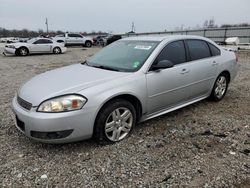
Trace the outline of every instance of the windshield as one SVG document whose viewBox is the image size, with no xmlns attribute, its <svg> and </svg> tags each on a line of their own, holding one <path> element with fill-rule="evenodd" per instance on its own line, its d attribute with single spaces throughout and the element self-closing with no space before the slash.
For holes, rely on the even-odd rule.
<svg viewBox="0 0 250 188">
<path fill-rule="evenodd" d="M 89 59 L 86 63 L 89 66 L 91 66 L 110 70 L 126 72 L 134 72 L 140 69 L 140 68 L 145 62 L 149 56 L 153 51 L 155 49 L 159 42 L 155 41 L 129 41 L 126 40 L 122 41 L 118 41 L 104 48 L 97 53 Z"/>
<path fill-rule="evenodd" d="M 37 40 L 36 38 L 33 38 L 29 40 L 26 42 L 31 44 Z"/>
</svg>

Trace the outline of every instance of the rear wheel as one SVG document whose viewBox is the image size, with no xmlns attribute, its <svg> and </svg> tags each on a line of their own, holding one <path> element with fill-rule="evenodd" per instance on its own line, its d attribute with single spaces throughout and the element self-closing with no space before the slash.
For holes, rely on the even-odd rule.
<svg viewBox="0 0 250 188">
<path fill-rule="evenodd" d="M 134 106 L 129 102 L 125 100 L 119 99 L 112 101 L 105 105 L 98 114 L 95 125 L 94 136 L 97 141 L 102 144 L 109 143 L 113 143 L 118 142 L 128 137 L 132 130 L 135 124 L 136 120 L 136 112 Z"/>
<path fill-rule="evenodd" d="M 92 44 L 90 41 L 86 41 L 85 44 L 86 47 L 89 48 L 93 45 Z"/>
<path fill-rule="evenodd" d="M 53 50 L 53 53 L 56 54 L 60 54 L 61 53 L 61 49 L 59 47 L 55 47 Z"/>
<path fill-rule="evenodd" d="M 220 101 L 225 95 L 226 94 L 229 82 L 229 79 L 227 74 L 223 73 L 219 75 L 216 80 L 211 94 L 210 97 L 212 100 L 216 101 Z"/>
<path fill-rule="evenodd" d="M 27 56 L 28 54 L 28 49 L 24 47 L 22 47 L 18 49 L 18 54 L 21 56 Z"/>
</svg>

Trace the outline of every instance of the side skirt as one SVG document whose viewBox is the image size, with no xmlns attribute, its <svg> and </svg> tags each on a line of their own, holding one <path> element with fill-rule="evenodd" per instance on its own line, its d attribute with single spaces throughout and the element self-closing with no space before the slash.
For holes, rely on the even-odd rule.
<svg viewBox="0 0 250 188">
<path fill-rule="evenodd" d="M 195 99 L 181 104 L 176 106 L 174 106 L 170 108 L 161 110 L 157 112 L 155 112 L 151 114 L 145 115 L 141 118 L 140 122 L 142 122 L 153 118 L 167 113 L 171 112 L 184 107 L 197 102 L 207 98 L 208 96 L 206 95 Z"/>
</svg>

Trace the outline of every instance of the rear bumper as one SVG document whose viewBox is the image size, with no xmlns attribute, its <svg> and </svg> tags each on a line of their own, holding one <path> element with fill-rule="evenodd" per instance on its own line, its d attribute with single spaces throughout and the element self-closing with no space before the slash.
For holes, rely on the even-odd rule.
<svg viewBox="0 0 250 188">
<path fill-rule="evenodd" d="M 36 108 L 33 107 L 30 111 L 24 109 L 17 103 L 16 96 L 12 102 L 12 109 L 14 113 L 15 123 L 16 121 L 16 127 L 24 134 L 28 137 L 41 142 L 50 143 L 65 143 L 70 142 L 87 139 L 92 137 L 93 130 L 94 124 L 94 115 L 95 109 L 84 109 L 76 111 L 61 113 L 44 113 L 36 112 Z M 54 135 L 57 134 L 57 136 Z"/>
<path fill-rule="evenodd" d="M 61 47 L 61 53 L 65 53 L 67 51 L 67 47 Z"/>
</svg>

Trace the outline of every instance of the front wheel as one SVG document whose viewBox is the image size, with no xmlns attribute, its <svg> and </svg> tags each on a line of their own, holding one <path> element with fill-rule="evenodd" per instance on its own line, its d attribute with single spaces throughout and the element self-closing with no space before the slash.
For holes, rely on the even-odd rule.
<svg viewBox="0 0 250 188">
<path fill-rule="evenodd" d="M 27 48 L 23 47 L 22 46 L 19 50 L 18 48 L 18 54 L 21 56 L 27 56 L 28 54 L 29 53 Z"/>
<path fill-rule="evenodd" d="M 216 80 L 212 91 L 210 97 L 212 100 L 216 101 L 220 101 L 225 95 L 226 94 L 229 82 L 229 79 L 227 74 L 223 73 L 219 75 Z"/>
<path fill-rule="evenodd" d="M 99 113 L 97 117 L 95 125 L 94 136 L 97 141 L 102 144 L 109 143 L 113 143 L 118 142 L 128 137 L 132 130 L 135 124 L 136 120 L 136 112 L 134 106 L 129 102 L 125 100 L 119 99 L 110 102 L 103 107 Z"/>
</svg>

